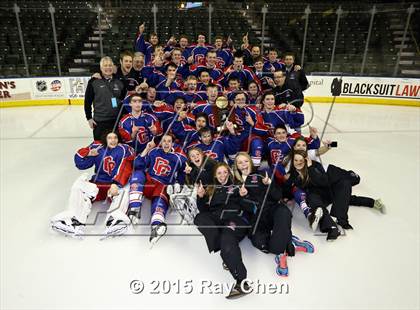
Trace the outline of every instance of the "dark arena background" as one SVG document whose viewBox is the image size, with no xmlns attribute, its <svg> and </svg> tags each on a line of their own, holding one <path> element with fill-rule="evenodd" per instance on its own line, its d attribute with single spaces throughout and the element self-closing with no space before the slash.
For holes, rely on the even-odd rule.
<svg viewBox="0 0 420 310">
<path fill-rule="evenodd" d="M 0 5 L 0 308 L 6 309 L 420 309 L 420 287 L 420 3 L 416 1 L 231 1 L 227 0 L 198 2 L 114 0 L 72 1 L 1 0 Z"/>
</svg>

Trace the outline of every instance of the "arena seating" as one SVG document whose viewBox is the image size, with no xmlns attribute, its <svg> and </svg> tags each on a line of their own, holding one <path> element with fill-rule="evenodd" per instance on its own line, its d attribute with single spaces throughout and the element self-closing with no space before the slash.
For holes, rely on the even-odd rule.
<svg viewBox="0 0 420 310">
<path fill-rule="evenodd" d="M 268 9 L 265 47 L 272 46 L 281 51 L 290 50 L 296 52 L 298 61 L 301 54 L 305 24 L 304 11 L 307 4 L 311 6 L 305 54 L 305 69 L 308 73 L 329 71 L 335 29 L 337 17 L 335 13 L 340 3 L 336 1 L 304 1 L 300 2 L 280 1 L 268 1 Z M 56 9 L 55 18 L 60 56 L 60 62 L 63 75 L 74 74 L 89 74 L 99 58 L 99 52 L 97 15 L 94 8 L 97 2 L 54 0 L 52 4 Z M 17 3 L 21 9 L 20 17 L 30 76 L 44 75 L 51 76 L 57 75 L 56 57 L 50 15 L 48 9 L 48 2 L 29 0 L 18 0 Z M 403 29 L 406 20 L 408 3 L 402 4 L 377 4 L 378 10 L 387 11 L 376 14 L 364 74 L 388 76 L 393 73 Z M 121 0 L 117 1 L 99 1 L 103 6 L 111 4 L 115 6 L 105 8 L 105 17 L 103 23 L 103 40 L 104 54 L 109 55 L 116 60 L 120 51 L 126 49 L 132 50 L 138 25 L 142 22 L 146 23 L 147 34 L 153 31 L 153 15 L 151 11 L 153 3 L 148 1 Z M 370 20 L 369 11 L 376 1 L 352 1 L 342 3 L 343 12 L 332 71 L 353 74 L 359 74 Z M 262 2 L 249 2 L 249 13 L 246 9 L 246 3 L 218 1 L 213 4 L 214 10 L 212 17 L 212 36 L 221 35 L 226 36 L 231 35 L 235 46 L 240 46 L 243 34 L 248 32 L 250 44 L 261 44 L 261 12 Z M 158 1 L 158 34 L 163 44 L 172 35 L 186 34 L 194 40 L 199 32 L 208 33 L 208 11 L 206 7 L 184 10 L 179 10 L 179 1 Z M 13 11 L 14 0 L 6 0 L 1 3 L 0 14 L 0 76 L 7 77 L 26 76 L 26 69 L 24 64 L 15 15 Z M 418 45 L 420 30 L 420 14 L 418 10 L 413 14 L 405 47 L 401 56 L 399 75 L 411 76 L 420 70 L 420 53 Z"/>
</svg>

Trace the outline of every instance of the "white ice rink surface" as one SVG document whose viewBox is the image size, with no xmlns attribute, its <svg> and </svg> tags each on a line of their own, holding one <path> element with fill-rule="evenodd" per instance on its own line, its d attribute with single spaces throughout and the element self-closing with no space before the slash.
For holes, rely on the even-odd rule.
<svg viewBox="0 0 420 310">
<path fill-rule="evenodd" d="M 289 277 L 285 279 L 276 275 L 273 255 L 264 254 L 253 248 L 246 238 L 241 244 L 249 278 L 264 284 L 283 285 L 283 294 L 251 294 L 238 300 L 229 301 L 224 298 L 228 291 L 218 294 L 215 287 L 201 291 L 201 280 L 229 284 L 233 282 L 230 274 L 222 269 L 220 254 L 208 254 L 204 239 L 194 227 L 169 227 L 168 235 L 175 232 L 196 235 L 163 237 L 153 249 L 149 249 L 148 236 L 130 236 L 100 241 L 98 236 L 89 236 L 82 240 L 67 238 L 48 230 L 49 218 L 66 207 L 70 186 L 79 174 L 73 163 L 74 151 L 90 142 L 90 132 L 81 106 L 62 106 L 0 109 L 1 185 L 1 309 L 135 309 L 154 308 L 199 309 L 415 309 L 419 309 L 419 234 L 420 108 L 338 104 L 334 108 L 325 137 L 338 141 L 339 147 L 323 157 L 324 161 L 355 171 L 361 175 L 362 183 L 354 188 L 354 193 L 382 199 L 388 208 L 388 213 L 383 215 L 371 209 L 350 206 L 350 222 L 355 229 L 333 243 L 327 243 L 325 237 L 313 236 L 299 210 L 294 210 L 293 233 L 312 242 L 317 250 L 314 254 L 298 254 L 288 260 Z M 329 106 L 325 104 L 316 104 L 313 125 L 322 130 Z M 130 289 L 131 280 L 142 280 L 146 286 L 141 294 L 133 294 Z M 169 294 L 164 294 L 163 280 L 180 281 L 181 287 L 172 285 Z M 193 292 L 186 295 L 183 283 L 192 279 Z M 99 224 L 88 230 L 97 233 L 103 229 L 103 217 L 99 217 Z M 152 289 L 158 284 L 151 281 L 160 281 L 159 294 L 152 294 Z M 99 203 L 94 210 L 106 210 L 107 206 Z M 147 221 L 149 210 L 143 208 L 143 219 Z M 174 223 L 178 217 L 172 212 L 168 218 Z M 143 227 L 136 232 L 148 232 L 149 228 Z M 309 118 L 309 110 L 306 105 L 305 116 Z"/>
</svg>

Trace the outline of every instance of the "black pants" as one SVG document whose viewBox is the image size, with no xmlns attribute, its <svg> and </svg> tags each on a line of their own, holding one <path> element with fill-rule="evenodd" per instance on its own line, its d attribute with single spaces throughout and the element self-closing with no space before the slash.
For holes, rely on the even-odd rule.
<svg viewBox="0 0 420 310">
<path fill-rule="evenodd" d="M 255 233 L 251 230 L 250 238 L 253 245 L 257 248 L 264 252 L 269 252 L 278 255 L 286 252 L 293 257 L 294 254 L 292 240 L 291 221 L 292 215 L 289 209 L 283 204 L 278 204 L 269 209 L 268 212 L 264 212 L 259 221 L 254 225 L 256 226 Z"/>
<path fill-rule="evenodd" d="M 194 220 L 194 223 L 205 238 L 209 252 L 216 252 L 220 251 L 221 258 L 228 268 L 233 277 L 237 281 L 243 281 L 247 276 L 247 271 L 242 259 L 241 250 L 238 243 L 248 234 L 248 227 L 235 227 L 233 230 L 230 226 L 247 226 L 247 223 L 238 217 L 226 222 L 220 220 L 219 216 L 213 214 L 209 212 L 198 213 Z M 220 226 L 218 227 L 205 227 L 207 226 Z"/>
<path fill-rule="evenodd" d="M 373 208 L 375 200 L 369 197 L 359 196 L 352 195 L 350 199 L 350 205 L 353 206 L 357 206 Z"/>
<path fill-rule="evenodd" d="M 352 171 L 347 171 L 333 165 L 329 165 L 327 171 L 327 172 L 332 193 L 332 202 L 331 215 L 336 216 L 339 222 L 344 221 L 348 221 L 348 209 L 350 205 L 357 206 L 363 206 L 372 208 L 374 204 L 374 199 L 368 197 L 352 195 L 352 187 L 360 183 L 360 177 Z"/>
<path fill-rule="evenodd" d="M 118 126 L 116 118 L 115 120 L 104 121 L 98 122 L 100 121 L 96 121 L 96 124 L 93 130 L 93 134 L 94 140 L 101 140 L 104 133 L 115 128 L 115 130 L 118 130 Z"/>
<path fill-rule="evenodd" d="M 318 208 L 322 208 L 323 212 L 323 215 L 319 222 L 319 227 L 321 232 L 327 232 L 332 229 L 330 228 L 336 227 L 336 223 L 335 223 L 326 207 L 327 207 L 330 202 L 324 197 L 322 196 L 318 193 L 314 193 L 308 192 L 310 193 L 307 193 L 306 201 L 313 213 Z"/>
</svg>

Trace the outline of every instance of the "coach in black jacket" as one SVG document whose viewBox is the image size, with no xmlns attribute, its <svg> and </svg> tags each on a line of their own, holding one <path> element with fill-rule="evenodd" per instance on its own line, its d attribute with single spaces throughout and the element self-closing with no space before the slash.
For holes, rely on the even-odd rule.
<svg viewBox="0 0 420 310">
<path fill-rule="evenodd" d="M 126 95 L 126 89 L 123 82 L 113 76 L 113 63 L 111 57 L 103 57 L 100 62 L 101 79 L 91 78 L 88 83 L 85 94 L 84 106 L 86 118 L 88 121 L 89 125 L 93 130 L 93 135 L 95 140 L 100 140 L 103 133 L 108 130 L 117 129 L 118 121 L 123 113 L 123 108 L 122 101 Z M 93 107 L 93 117 L 92 114 L 92 105 Z"/>
</svg>

